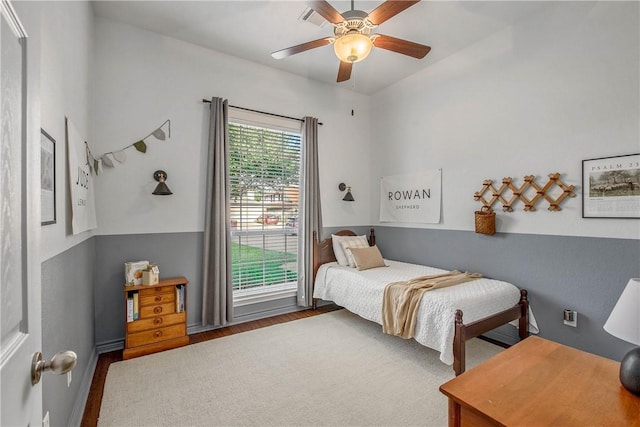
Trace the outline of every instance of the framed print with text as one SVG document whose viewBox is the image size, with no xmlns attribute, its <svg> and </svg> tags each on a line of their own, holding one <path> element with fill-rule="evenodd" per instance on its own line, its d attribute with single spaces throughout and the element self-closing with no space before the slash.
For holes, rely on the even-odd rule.
<svg viewBox="0 0 640 427">
<path fill-rule="evenodd" d="M 41 218 L 41 225 L 56 224 L 56 200 L 55 163 L 55 140 L 43 129 L 41 129 Z"/>
<path fill-rule="evenodd" d="M 640 154 L 631 154 L 629 155 L 583 160 L 583 218 L 640 218 Z"/>
</svg>

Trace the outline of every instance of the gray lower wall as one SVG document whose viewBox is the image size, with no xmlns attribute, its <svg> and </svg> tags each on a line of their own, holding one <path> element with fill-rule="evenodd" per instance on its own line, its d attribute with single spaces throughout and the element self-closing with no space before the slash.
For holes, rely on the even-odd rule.
<svg viewBox="0 0 640 427">
<path fill-rule="evenodd" d="M 49 413 L 51 426 L 79 425 L 92 378 L 96 360 L 94 326 L 94 268 L 96 261 L 95 239 L 91 238 L 56 256 L 42 263 L 42 353 L 47 361 L 57 352 L 67 350 L 75 351 L 78 357 L 77 365 L 72 372 L 72 385 L 67 388 L 67 376 L 47 373 L 42 376 L 43 390 L 43 410 Z"/>
<path fill-rule="evenodd" d="M 375 228 L 377 243 L 386 258 L 422 264 L 445 269 L 455 269 L 479 272 L 488 277 L 508 281 L 528 291 L 532 308 L 540 329 L 540 336 L 619 361 L 631 345 L 606 333 L 602 327 L 629 278 L 640 277 L 640 242 L 636 240 L 498 233 L 491 237 L 468 231 L 380 227 Z M 158 264 L 163 277 L 182 275 L 190 280 L 188 296 L 188 324 L 190 333 L 201 330 L 201 274 L 202 232 L 182 233 L 96 236 L 95 293 L 95 344 L 104 351 L 121 347 L 124 336 L 123 267 L 125 261 L 147 259 Z M 299 309 L 293 297 L 237 308 L 235 314 L 237 323 Z M 505 325 L 488 335 L 509 344 L 517 341 L 517 330 Z M 562 312 L 566 307 L 578 311 L 578 327 L 574 328 L 563 325 Z M 347 227 L 359 234 L 367 234 L 370 226 Z M 346 227 L 324 228 L 324 238 Z"/>
<path fill-rule="evenodd" d="M 385 258 L 428 265 L 449 270 L 453 269 L 481 272 L 484 276 L 510 282 L 528 291 L 530 303 L 539 326 L 542 337 L 612 359 L 619 360 L 633 346 L 614 337 L 603 330 L 603 325 L 629 279 L 640 276 L 640 241 L 635 240 L 497 233 L 492 237 L 468 231 L 460 231 L 387 227 L 376 227 L 377 244 Z M 577 328 L 564 325 L 562 312 L 566 307 L 578 311 Z M 515 341 L 517 337 L 515 328 L 506 326 L 497 331 L 498 339 Z"/>
<path fill-rule="evenodd" d="M 423 264 L 435 267 L 479 272 L 488 277 L 508 281 L 528 291 L 531 304 L 543 337 L 618 361 L 633 346 L 607 334 L 601 327 L 630 277 L 640 277 L 640 241 L 634 240 L 513 234 L 479 235 L 472 232 L 460 231 L 387 227 L 376 227 L 377 244 L 386 258 Z M 96 236 L 42 263 L 43 352 L 47 359 L 60 350 L 71 349 L 78 353 L 78 366 L 74 369 L 72 386 L 67 389 L 66 376 L 43 375 L 43 409 L 50 412 L 51 425 L 78 425 L 96 362 L 96 349 L 122 348 L 125 326 L 123 297 L 124 261 L 147 259 L 158 264 L 163 277 L 183 275 L 190 281 L 188 292 L 188 324 L 191 333 L 201 327 L 201 259 L 203 236 L 202 232 Z M 299 309 L 293 297 L 237 308 L 235 321 L 240 322 Z M 505 342 L 516 342 L 516 329 L 505 325 L 490 335 Z M 578 311 L 578 328 L 563 326 L 562 311 L 565 307 Z M 369 227 L 348 227 L 359 234 L 367 234 Z M 323 230 L 326 237 L 344 227 L 334 227 Z"/>
<path fill-rule="evenodd" d="M 189 280 L 187 324 L 191 333 L 204 329 L 201 322 L 202 264 L 203 232 L 198 232 L 182 233 L 143 234 L 96 236 L 95 299 L 95 330 L 96 344 L 100 352 L 122 348 L 125 331 L 125 309 L 123 299 L 124 271 L 124 263 L 128 261 L 147 260 L 158 264 L 161 277 L 184 276 Z M 235 323 L 247 321 L 293 311 L 300 309 L 296 304 L 296 299 L 292 297 L 239 307 L 234 310 Z M 350 227 L 360 234 L 367 234 L 370 227 Z M 338 230 L 341 228 L 326 228 L 325 237 Z"/>
<path fill-rule="evenodd" d="M 202 305 L 201 301 L 202 291 L 202 261 L 203 233 L 199 232 L 180 233 L 96 236 L 95 315 L 95 326 L 96 346 L 100 352 L 122 348 L 125 332 L 125 312 L 123 291 L 124 279 L 124 263 L 128 261 L 146 260 L 158 264 L 161 277 L 184 276 L 189 280 L 187 306 L 187 322 L 189 334 L 212 327 L 202 325 L 201 319 Z M 291 297 L 235 308 L 234 313 L 236 323 L 252 320 L 297 310 L 296 299 Z"/>
<path fill-rule="evenodd" d="M 114 343 L 115 348 L 121 348 L 125 333 L 125 312 L 123 288 L 124 284 L 124 262 L 146 260 L 158 264 L 161 277 L 185 276 L 189 282 L 187 290 L 187 325 L 201 323 L 201 291 L 203 232 L 190 232 L 188 233 L 172 233 L 96 236 L 95 312 L 96 326 L 95 334 L 97 346 Z"/>
</svg>

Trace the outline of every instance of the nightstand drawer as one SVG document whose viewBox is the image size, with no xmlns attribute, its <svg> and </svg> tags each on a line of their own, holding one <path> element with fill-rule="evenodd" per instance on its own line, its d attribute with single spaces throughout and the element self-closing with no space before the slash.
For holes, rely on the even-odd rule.
<svg viewBox="0 0 640 427">
<path fill-rule="evenodd" d="M 177 313 L 161 316 L 155 316 L 150 318 L 142 319 L 127 323 L 127 333 L 134 333 L 144 331 L 150 329 L 155 329 L 181 323 L 185 323 L 186 319 L 186 312 Z"/>
<path fill-rule="evenodd" d="M 175 287 L 174 291 L 169 293 L 163 293 L 153 294 L 144 292 L 140 298 L 140 306 L 143 307 L 145 306 L 161 304 L 173 302 L 175 301 Z"/>
<path fill-rule="evenodd" d="M 135 347 L 143 345 L 162 341 L 174 338 L 182 337 L 186 335 L 186 324 L 179 324 L 163 328 L 159 328 L 141 332 L 129 334 L 127 337 L 127 343 L 129 347 Z"/>
<path fill-rule="evenodd" d="M 143 297 L 160 294 L 163 293 L 175 293 L 175 286 L 156 286 L 145 289 L 142 289 L 140 292 Z"/>
<path fill-rule="evenodd" d="M 140 319 L 144 319 L 153 317 L 157 316 L 175 313 L 175 303 L 171 301 L 171 303 L 151 305 L 152 306 L 140 306 Z"/>
</svg>

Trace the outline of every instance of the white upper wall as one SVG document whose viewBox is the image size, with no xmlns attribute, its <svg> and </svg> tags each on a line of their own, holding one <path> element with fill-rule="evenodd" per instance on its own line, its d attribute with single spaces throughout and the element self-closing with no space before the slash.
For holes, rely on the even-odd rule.
<svg viewBox="0 0 640 427">
<path fill-rule="evenodd" d="M 93 232 L 70 236 L 64 117 L 68 115 L 89 142 L 95 155 L 121 148 L 141 138 L 169 117 L 172 121 L 172 139 L 166 143 L 149 139 L 149 151 L 144 155 L 128 149 L 128 162 L 96 178 L 98 234 L 201 231 L 203 220 L 203 176 L 209 109 L 199 100 L 213 96 L 227 97 L 232 104 L 293 116 L 316 115 L 325 125 L 320 127 L 322 203 L 326 227 L 377 224 L 379 176 L 437 168 L 443 168 L 443 219 L 441 224 L 413 226 L 448 229 L 473 230 L 473 213 L 481 205 L 472 198 L 484 179 L 511 176 L 519 183 L 524 175 L 534 174 L 542 179 L 550 172 L 561 172 L 566 183 L 576 185 L 578 197 L 565 201 L 562 212 L 550 213 L 541 202 L 536 212 L 523 213 L 519 201 L 513 214 L 498 213 L 498 231 L 603 237 L 640 238 L 639 220 L 581 219 L 581 162 L 585 159 L 640 152 L 639 118 L 639 27 L 637 2 L 565 2 L 486 39 L 369 98 L 360 95 L 107 20 L 95 20 L 87 2 L 42 2 L 42 127 L 56 139 L 57 224 L 42 227 L 43 261 L 92 236 Z M 174 196 L 160 197 L 150 195 L 155 185 L 151 174 L 157 169 L 166 169 Z M 342 181 L 352 186 L 356 203 L 342 202 L 337 186 Z"/>
<path fill-rule="evenodd" d="M 323 218 L 325 226 L 346 226 L 367 224 L 370 216 L 369 151 L 369 97 L 253 63 L 103 18 L 96 18 L 93 84 L 92 137 L 89 144 L 95 156 L 120 149 L 144 137 L 167 119 L 171 119 L 171 139 L 165 142 L 147 138 L 148 152 L 142 155 L 133 149 L 126 150 L 127 161 L 113 169 L 107 169 L 95 179 L 98 235 L 203 231 L 204 226 L 204 180 L 210 108 L 201 99 L 216 96 L 227 98 L 230 104 L 294 117 L 315 116 L 324 124 L 319 127 L 319 140 Z M 151 194 L 156 184 L 152 176 L 157 168 L 168 172 L 167 184 L 174 194 L 170 196 L 155 196 Z M 344 203 L 338 185 L 341 181 L 351 185 L 357 202 Z"/>
<path fill-rule="evenodd" d="M 90 134 L 90 91 L 93 38 L 93 12 L 89 2 L 40 2 L 42 23 L 40 48 L 41 62 L 40 91 L 41 127 L 56 140 L 56 224 L 41 226 L 41 259 L 46 260 L 74 246 L 93 235 L 93 231 L 86 232 L 73 236 L 70 230 L 71 219 L 67 167 L 67 156 L 65 126 L 65 116 L 69 117 L 81 134 L 88 139 Z"/>
<path fill-rule="evenodd" d="M 522 185 L 524 175 L 534 174 L 543 185 L 549 173 L 561 172 L 564 183 L 576 185 L 576 197 L 564 201 L 561 212 L 549 212 L 545 201 L 538 202 L 536 212 L 524 212 L 522 202 L 515 202 L 513 213 L 502 213 L 500 204 L 496 204 L 498 232 L 640 239 L 640 219 L 582 219 L 582 160 L 628 154 L 640 153 L 640 67 L 639 4 L 635 2 L 559 2 L 556 6 L 489 37 L 374 95 L 371 104 L 371 137 L 372 171 L 371 224 L 379 221 L 379 178 L 383 176 L 442 168 L 442 222 L 434 225 L 404 224 L 417 227 L 462 230 L 474 230 L 474 212 L 482 206 L 472 198 L 485 179 L 492 179 L 498 187 L 503 177 L 512 177 L 516 185 Z"/>
</svg>

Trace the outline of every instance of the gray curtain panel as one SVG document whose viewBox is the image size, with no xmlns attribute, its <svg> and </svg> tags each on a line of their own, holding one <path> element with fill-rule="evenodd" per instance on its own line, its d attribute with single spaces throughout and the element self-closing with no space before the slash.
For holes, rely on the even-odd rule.
<svg viewBox="0 0 640 427">
<path fill-rule="evenodd" d="M 297 301 L 299 306 L 308 307 L 312 305 L 313 277 L 313 249 L 314 231 L 317 240 L 321 240 L 322 221 L 319 179 L 318 156 L 318 118 L 304 117 L 303 127 L 302 154 L 299 217 L 298 254 L 298 278 Z"/>
<path fill-rule="evenodd" d="M 229 179 L 227 171 L 227 161 L 229 150 L 228 125 L 228 100 L 215 97 L 211 99 L 210 110 L 209 145 L 207 164 L 205 219 L 203 262 L 203 299 L 202 322 L 203 326 L 210 324 L 217 326 L 224 325 L 233 320 L 233 298 L 231 268 L 231 256 L 230 201 Z"/>
</svg>

